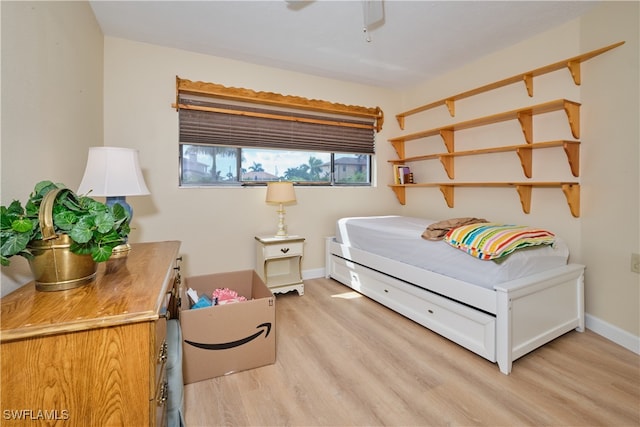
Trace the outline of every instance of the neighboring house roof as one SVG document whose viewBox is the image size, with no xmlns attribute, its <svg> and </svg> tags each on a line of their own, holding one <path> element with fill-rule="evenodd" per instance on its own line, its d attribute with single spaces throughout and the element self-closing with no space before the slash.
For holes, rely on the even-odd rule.
<svg viewBox="0 0 640 427">
<path fill-rule="evenodd" d="M 336 158 L 335 160 L 335 164 L 354 165 L 361 165 L 366 164 L 367 158 L 362 156 L 360 157 L 344 157 Z"/>
<path fill-rule="evenodd" d="M 335 159 L 335 165 L 366 165 L 367 160 L 366 157 L 341 157 Z M 326 162 L 321 166 L 326 167 L 330 166 L 330 162 Z"/>
<path fill-rule="evenodd" d="M 267 181 L 275 181 L 279 179 L 278 177 L 274 175 L 264 171 L 253 171 L 247 172 L 242 174 L 242 180 Z"/>
<path fill-rule="evenodd" d="M 199 162 L 188 157 L 183 157 L 183 169 L 190 172 L 194 173 L 203 174 L 207 174 L 207 170 L 209 167 L 209 165 Z"/>
</svg>

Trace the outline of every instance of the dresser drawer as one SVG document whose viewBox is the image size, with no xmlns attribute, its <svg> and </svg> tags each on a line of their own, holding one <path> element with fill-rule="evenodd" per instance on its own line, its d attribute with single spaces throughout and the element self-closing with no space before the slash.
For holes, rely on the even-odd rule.
<svg viewBox="0 0 640 427">
<path fill-rule="evenodd" d="M 265 258 L 292 257 L 293 256 L 302 256 L 303 252 L 303 242 L 289 242 L 287 243 L 277 244 L 273 244 L 265 245 L 263 250 Z"/>
</svg>

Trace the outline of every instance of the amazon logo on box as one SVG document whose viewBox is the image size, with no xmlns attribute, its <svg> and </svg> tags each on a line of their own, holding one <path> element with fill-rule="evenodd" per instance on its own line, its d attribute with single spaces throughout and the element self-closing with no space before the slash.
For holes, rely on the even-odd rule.
<svg viewBox="0 0 640 427">
<path fill-rule="evenodd" d="M 241 271 L 206 275 L 186 278 L 183 289 L 192 288 L 202 295 L 211 295 L 216 289 L 227 288 L 236 292 L 240 296 L 246 297 L 246 301 L 195 309 L 185 308 L 187 297 L 182 295 L 183 308 L 180 312 L 180 322 L 182 330 L 183 364 L 184 383 L 187 384 L 275 363 L 276 356 L 275 321 L 275 297 L 254 270 Z"/>
</svg>

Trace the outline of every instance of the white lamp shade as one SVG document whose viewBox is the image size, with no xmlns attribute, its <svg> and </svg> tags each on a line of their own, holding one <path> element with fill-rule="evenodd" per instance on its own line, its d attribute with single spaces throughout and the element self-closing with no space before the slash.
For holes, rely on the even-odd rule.
<svg viewBox="0 0 640 427">
<path fill-rule="evenodd" d="M 266 201 L 268 203 L 292 203 L 296 201 L 296 197 L 294 189 L 292 182 L 284 182 L 280 181 L 278 182 L 268 182 L 267 186 Z"/>
<path fill-rule="evenodd" d="M 146 195 L 150 194 L 143 177 L 138 160 L 138 151 L 134 149 L 115 147 L 90 147 L 87 163 L 83 178 L 77 192 L 80 196 L 91 192 L 90 196 L 125 196 Z"/>
</svg>

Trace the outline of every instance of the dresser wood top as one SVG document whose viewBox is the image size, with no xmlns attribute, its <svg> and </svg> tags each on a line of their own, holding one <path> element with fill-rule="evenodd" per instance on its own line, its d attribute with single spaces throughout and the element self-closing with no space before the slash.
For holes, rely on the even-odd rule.
<svg viewBox="0 0 640 427">
<path fill-rule="evenodd" d="M 127 258 L 113 259 L 99 264 L 95 282 L 71 290 L 47 292 L 36 291 L 34 282 L 29 283 L 0 299 L 0 343 L 31 337 L 98 328 L 157 319 L 170 285 L 176 260 L 180 246 L 178 241 L 132 244 L 132 249 Z"/>
</svg>

